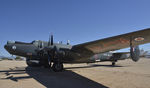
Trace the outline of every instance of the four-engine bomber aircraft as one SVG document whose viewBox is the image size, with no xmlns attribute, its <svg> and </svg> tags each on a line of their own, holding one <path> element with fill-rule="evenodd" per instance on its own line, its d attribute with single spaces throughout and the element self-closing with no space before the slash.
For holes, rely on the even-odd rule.
<svg viewBox="0 0 150 88">
<path fill-rule="evenodd" d="M 4 47 L 10 54 L 22 56 L 27 58 L 26 61 L 27 65 L 30 66 L 40 66 L 49 67 L 53 69 L 55 71 L 62 71 L 63 69 L 63 63 L 91 63 L 96 62 L 96 59 L 91 57 L 96 54 L 99 54 L 120 49 L 130 47 L 130 55 L 133 61 L 138 61 L 139 59 L 139 50 L 138 45 L 148 43 L 150 42 L 150 28 L 149 28 L 147 29 L 146 29 L 138 31 L 120 35 L 103 39 L 93 41 L 75 45 L 72 46 L 68 44 L 70 43 L 65 44 L 59 43 L 53 43 L 53 35 L 50 37 L 48 42 L 44 41 L 39 41 L 41 40 L 30 42 L 32 43 L 28 43 L 13 41 L 8 41 L 6 45 Z M 115 53 L 111 55 L 110 59 L 103 59 L 103 61 L 111 61 L 113 65 L 115 62 L 121 58 L 122 54 L 123 53 Z"/>
</svg>

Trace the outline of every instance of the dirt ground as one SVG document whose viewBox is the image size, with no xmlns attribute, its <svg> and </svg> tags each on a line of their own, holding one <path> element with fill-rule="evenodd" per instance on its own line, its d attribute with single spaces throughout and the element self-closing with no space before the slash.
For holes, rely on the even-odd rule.
<svg viewBox="0 0 150 88">
<path fill-rule="evenodd" d="M 139 62 L 134 62 L 129 59 L 123 61 L 119 61 L 116 65 L 115 67 L 112 67 L 110 62 L 102 62 L 90 64 L 65 64 L 65 70 L 62 72 L 53 72 L 52 70 L 43 68 L 42 67 L 38 68 L 35 68 L 27 67 L 25 61 L 10 61 L 6 60 L 0 61 L 0 88 L 150 88 L 150 59 L 141 58 Z"/>
</svg>

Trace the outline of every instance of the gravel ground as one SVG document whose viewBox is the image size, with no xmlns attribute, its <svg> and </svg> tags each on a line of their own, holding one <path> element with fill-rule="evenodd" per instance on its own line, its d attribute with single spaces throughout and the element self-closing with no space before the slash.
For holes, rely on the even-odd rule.
<svg viewBox="0 0 150 88">
<path fill-rule="evenodd" d="M 54 72 L 50 69 L 46 69 L 41 67 L 37 68 L 35 68 L 27 67 L 25 61 L 10 61 L 6 60 L 0 61 L 0 88 L 150 88 L 150 59 L 141 58 L 139 62 L 134 62 L 129 59 L 123 61 L 119 61 L 116 65 L 115 67 L 112 67 L 110 62 L 102 62 L 90 64 L 66 64 L 64 65 L 65 69 L 63 72 Z"/>
</svg>

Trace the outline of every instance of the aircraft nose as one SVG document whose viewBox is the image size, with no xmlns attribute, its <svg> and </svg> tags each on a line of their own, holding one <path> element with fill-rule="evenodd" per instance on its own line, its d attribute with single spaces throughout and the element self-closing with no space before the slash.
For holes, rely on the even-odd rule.
<svg viewBox="0 0 150 88">
<path fill-rule="evenodd" d="M 11 44 L 8 44 L 4 45 L 4 48 L 11 54 L 17 53 L 16 52 L 16 46 Z"/>
<path fill-rule="evenodd" d="M 7 44 L 3 46 L 5 47 L 4 48 L 8 51 L 16 50 L 16 46 L 15 45 Z"/>
<path fill-rule="evenodd" d="M 8 44 L 4 45 L 4 47 L 7 51 L 16 50 L 16 46 L 14 46 L 15 42 L 16 41 L 7 41 L 7 43 Z"/>
<path fill-rule="evenodd" d="M 8 44 L 4 45 L 4 47 L 7 51 L 8 46 L 6 45 Z"/>
<path fill-rule="evenodd" d="M 8 44 L 4 45 L 4 47 L 6 50 L 10 50 L 11 49 L 10 45 L 6 45 Z"/>
</svg>

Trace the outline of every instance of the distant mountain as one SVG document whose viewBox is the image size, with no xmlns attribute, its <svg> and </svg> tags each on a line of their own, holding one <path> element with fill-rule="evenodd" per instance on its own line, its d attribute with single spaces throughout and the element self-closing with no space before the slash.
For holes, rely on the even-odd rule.
<svg viewBox="0 0 150 88">
<path fill-rule="evenodd" d="M 0 60 L 2 58 L 4 58 L 4 56 L 0 56 Z"/>
<path fill-rule="evenodd" d="M 0 56 L 0 59 L 4 58 L 13 59 L 14 59 L 14 57 L 10 57 L 4 56 Z"/>
</svg>

